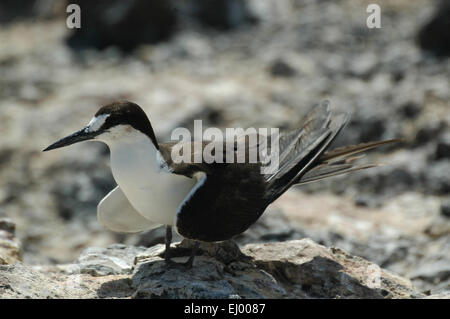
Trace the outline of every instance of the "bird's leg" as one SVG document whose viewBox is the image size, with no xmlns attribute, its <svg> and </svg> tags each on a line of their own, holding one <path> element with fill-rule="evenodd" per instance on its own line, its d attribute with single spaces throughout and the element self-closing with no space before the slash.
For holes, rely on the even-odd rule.
<svg viewBox="0 0 450 319">
<path fill-rule="evenodd" d="M 171 263 L 170 254 L 170 247 L 172 239 L 172 228 L 170 225 L 166 225 L 165 244 L 165 256 L 164 254 L 165 262 L 167 263 Z"/>
<path fill-rule="evenodd" d="M 170 247 L 172 239 L 172 228 L 170 225 L 166 225 L 165 244 L 165 249 L 164 256 L 165 262 L 169 265 L 173 266 L 178 265 L 184 266 L 188 268 L 192 268 L 194 259 L 200 245 L 200 242 L 196 241 L 194 241 L 189 258 L 186 262 L 182 263 L 178 263 L 174 262 L 171 260 L 170 251 Z"/>
</svg>

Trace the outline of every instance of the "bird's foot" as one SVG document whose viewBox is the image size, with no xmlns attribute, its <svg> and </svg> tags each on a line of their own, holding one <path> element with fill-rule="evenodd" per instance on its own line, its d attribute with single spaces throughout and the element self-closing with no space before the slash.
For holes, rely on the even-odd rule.
<svg viewBox="0 0 450 319">
<path fill-rule="evenodd" d="M 187 261 L 185 262 L 180 263 L 178 262 L 174 262 L 171 258 L 170 251 L 170 247 L 166 247 L 166 250 L 164 255 L 164 259 L 166 263 L 169 267 L 171 266 L 175 266 L 175 267 L 179 266 L 183 267 L 187 269 L 191 269 L 193 265 L 194 259 L 199 247 L 200 242 L 195 242 L 191 250 L 190 255 Z"/>
</svg>

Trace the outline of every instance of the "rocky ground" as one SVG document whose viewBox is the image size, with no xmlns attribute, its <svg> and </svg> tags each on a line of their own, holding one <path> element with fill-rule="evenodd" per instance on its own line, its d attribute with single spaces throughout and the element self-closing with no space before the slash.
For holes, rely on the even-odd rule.
<svg viewBox="0 0 450 319">
<path fill-rule="evenodd" d="M 203 245 L 192 269 L 187 269 L 181 265 L 173 265 L 168 267 L 161 256 L 164 252 L 164 245 L 159 244 L 150 248 L 128 246 L 117 244 L 104 248 L 90 248 L 84 251 L 75 263 L 55 266 L 28 266 L 21 264 L 10 266 L 0 266 L 0 293 L 2 297 L 11 298 L 230 298 L 238 299 L 245 298 L 420 298 L 425 296 L 414 289 L 410 281 L 382 269 L 378 266 L 359 257 L 352 256 L 337 248 L 327 248 L 316 243 L 309 239 L 302 239 L 277 243 L 249 244 L 244 246 L 241 251 L 234 242 Z M 190 245 L 186 241 L 172 248 L 177 256 L 173 261 L 182 262 Z M 445 298 L 450 296 L 443 293 L 429 297 L 434 298 Z"/>
<path fill-rule="evenodd" d="M 179 26 L 171 37 L 163 42 L 141 45 L 131 52 L 123 53 L 117 49 L 75 51 L 65 43 L 71 34 L 63 19 L 56 17 L 33 21 L 23 20 L 2 26 L 0 32 L 0 264 L 18 264 L 0 267 L 0 297 L 148 297 L 157 296 L 180 297 L 403 297 L 446 296 L 450 288 L 450 69 L 449 59 L 419 49 L 416 39 L 419 30 L 433 16 L 434 8 L 431 1 L 378 1 L 382 9 L 382 29 L 367 29 L 365 8 L 370 1 L 250 1 L 251 22 L 224 32 L 187 22 Z M 203 119 L 203 124 L 221 127 L 295 127 L 309 108 L 322 99 L 329 99 L 334 110 L 351 112 L 353 118 L 335 145 L 398 137 L 405 138 L 403 143 L 371 152 L 362 162 L 383 162 L 384 166 L 292 189 L 271 206 L 257 224 L 236 239 L 243 253 L 254 258 L 235 261 L 237 266 L 206 255 L 198 259 L 199 267 L 190 271 L 199 284 L 195 286 L 177 269 L 164 271 L 165 281 L 158 282 L 153 279 L 162 269 L 158 255 L 163 237 L 162 229 L 139 235 L 115 234 L 104 229 L 97 223 L 95 206 L 115 184 L 109 169 L 108 149 L 98 143 L 86 143 L 48 153 L 40 152 L 49 144 L 86 124 L 99 106 L 116 99 L 128 99 L 141 105 L 149 116 L 159 139 L 167 140 L 174 127 L 192 127 L 194 119 Z M 370 286 L 368 268 L 381 271 L 381 287 Z M 100 274 L 83 267 L 86 260 L 102 269 L 112 268 Z M 39 291 L 39 277 L 50 282 L 45 291 Z M 236 248 L 228 248 L 232 255 L 241 256 Z M 313 273 L 317 271 L 325 275 L 319 279 Z M 203 271 L 214 273 L 206 279 Z M 68 285 L 78 279 L 78 287 Z M 171 287 L 174 277 L 180 282 Z M 280 260 L 273 257 L 276 249 Z"/>
</svg>

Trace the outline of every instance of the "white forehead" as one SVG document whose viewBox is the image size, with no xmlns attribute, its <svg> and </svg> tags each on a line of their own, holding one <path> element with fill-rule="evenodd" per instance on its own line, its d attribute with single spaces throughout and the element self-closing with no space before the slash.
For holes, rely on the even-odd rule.
<svg viewBox="0 0 450 319">
<path fill-rule="evenodd" d="M 102 114 L 98 116 L 94 116 L 88 124 L 86 128 L 87 131 L 90 132 L 94 132 L 98 130 L 104 124 L 106 120 L 110 115 L 111 114 Z"/>
</svg>

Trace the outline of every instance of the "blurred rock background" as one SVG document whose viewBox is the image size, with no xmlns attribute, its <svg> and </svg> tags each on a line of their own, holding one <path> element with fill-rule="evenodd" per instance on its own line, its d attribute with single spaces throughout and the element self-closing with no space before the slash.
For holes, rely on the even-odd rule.
<svg viewBox="0 0 450 319">
<path fill-rule="evenodd" d="M 8 258 L 23 259 L 25 264 L 42 265 L 72 262 L 87 247 L 122 243 L 136 245 L 152 245 L 163 241 L 163 230 L 134 235 L 116 234 L 102 228 L 96 220 L 96 205 L 115 185 L 109 167 L 108 149 L 100 143 L 85 143 L 45 154 L 40 151 L 51 143 L 85 125 L 99 107 L 116 99 L 128 99 L 141 105 L 146 111 L 160 140 L 168 140 L 172 129 L 181 126 L 191 128 L 194 119 L 202 119 L 205 124 L 221 127 L 296 127 L 311 105 L 328 98 L 336 112 L 345 111 L 352 113 L 351 121 L 335 145 L 398 137 L 404 138 L 405 142 L 370 153 L 363 161 L 382 162 L 384 166 L 292 189 L 271 206 L 258 223 L 236 240 L 240 244 L 288 240 L 308 237 L 327 246 L 336 246 L 410 279 L 419 290 L 427 294 L 450 290 L 450 116 L 449 1 L 415 0 L 380 0 L 382 29 L 369 29 L 366 25 L 368 0 L 286 0 L 88 1 L 70 1 L 81 6 L 81 29 L 71 30 L 66 27 L 66 2 L 53 0 L 4 1 L 0 3 L 0 204 L 1 246 L 15 248 Z"/>
</svg>

